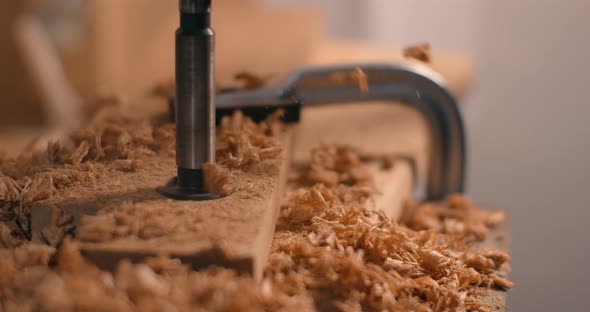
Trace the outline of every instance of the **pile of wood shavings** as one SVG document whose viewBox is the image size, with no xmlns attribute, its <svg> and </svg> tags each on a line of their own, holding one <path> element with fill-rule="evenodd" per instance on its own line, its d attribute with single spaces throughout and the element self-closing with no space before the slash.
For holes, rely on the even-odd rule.
<svg viewBox="0 0 590 312">
<path fill-rule="evenodd" d="M 282 156 L 282 148 L 279 141 L 283 128 L 283 124 L 278 122 L 283 112 L 278 110 L 263 122 L 256 124 L 251 119 L 246 117 L 239 111 L 230 117 L 223 118 L 217 132 L 217 144 L 216 146 L 218 163 L 224 167 L 231 169 L 240 168 L 247 168 L 255 164 L 259 163 L 264 159 L 280 159 Z"/>
<path fill-rule="evenodd" d="M 365 209 L 366 192 L 357 192 L 355 184 L 333 183 L 336 177 L 358 176 L 360 171 L 367 170 L 357 161 L 361 157 L 348 147 L 335 147 L 323 146 L 314 152 L 315 156 L 307 169 L 308 177 L 297 177 L 317 182 L 314 186 L 301 188 L 291 193 L 280 218 L 267 277 L 282 292 L 294 295 L 310 294 L 319 310 L 364 311 L 491 311 L 492 307 L 482 300 L 490 287 L 505 289 L 514 286 L 504 277 L 509 271 L 508 262 L 510 258 L 506 251 L 493 249 L 479 249 L 471 247 L 468 242 L 485 239 L 489 228 L 497 226 L 505 219 L 503 213 L 490 213 L 474 207 L 465 197 L 458 195 L 450 196 L 445 203 L 409 204 L 405 209 L 401 225 L 388 219 L 384 214 Z"/>
<path fill-rule="evenodd" d="M 48 310 L 94 310 L 105 307 L 113 311 L 177 309 L 183 311 L 202 309 L 214 311 L 337 310 L 345 311 L 374 310 L 431 311 L 488 311 L 492 308 L 481 299 L 487 292 L 485 287 L 509 288 L 513 285 L 505 278 L 509 256 L 502 250 L 479 250 L 470 246 L 469 242 L 485 238 L 488 228 L 500 224 L 504 215 L 488 213 L 476 208 L 462 196 L 452 196 L 443 204 L 407 205 L 400 225 L 387 219 L 383 214 L 367 210 L 365 206 L 375 190 L 357 150 L 343 146 L 322 146 L 313 152 L 311 162 L 295 174 L 296 178 L 281 215 L 268 268 L 263 283 L 258 284 L 250 278 L 237 276 L 233 271 L 213 269 L 203 272 L 193 272 L 170 259 L 151 259 L 142 264 L 121 263 L 115 273 L 103 272 L 82 260 L 73 242 L 64 242 L 56 256 L 50 247 L 30 245 L 3 251 L 0 257 L 0 298 L 6 310 L 32 310 L 42 307 Z M 218 134 L 218 155 L 225 166 L 242 170 L 268 157 L 280 157 L 280 146 L 276 138 L 280 127 L 276 121 L 277 116 L 263 124 L 256 124 L 240 114 L 224 119 Z M 96 135 L 83 137 L 73 149 L 51 148 L 58 168 L 77 171 L 82 167 L 102 166 L 106 168 L 121 160 L 136 160 L 145 157 L 170 157 L 158 145 L 173 142 L 173 127 L 163 124 L 143 133 L 151 133 L 155 141 L 131 139 L 132 148 L 145 148 L 148 152 L 126 154 L 126 145 L 96 144 Z M 4 199 L 21 201 L 23 185 L 9 176 L 0 186 Z M 219 181 L 217 187 L 222 186 L 227 173 L 222 167 L 213 169 Z M 129 142 L 123 130 L 116 137 L 116 142 Z M 23 168 L 23 172 L 45 173 L 38 169 Z M 101 157 L 100 148 L 111 151 Z M 81 159 L 79 164 L 70 163 L 70 159 Z M 64 191 L 59 187 L 55 187 L 55 192 Z"/>
<path fill-rule="evenodd" d="M 403 49 L 403 56 L 421 61 L 421 62 L 430 63 L 432 58 L 431 47 L 429 43 L 423 43 L 416 45 L 407 47 Z"/>
</svg>

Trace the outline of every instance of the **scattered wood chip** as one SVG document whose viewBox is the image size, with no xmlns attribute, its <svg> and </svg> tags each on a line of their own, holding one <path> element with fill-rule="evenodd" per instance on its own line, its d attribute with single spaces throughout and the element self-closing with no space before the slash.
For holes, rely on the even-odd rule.
<svg viewBox="0 0 590 312">
<path fill-rule="evenodd" d="M 231 189 L 229 183 L 230 174 L 229 170 L 217 164 L 206 163 L 202 165 L 203 173 L 204 171 L 205 190 L 210 193 L 215 194 L 222 196 L 226 196 L 231 193 Z"/>
<path fill-rule="evenodd" d="M 416 45 L 407 47 L 403 50 L 403 54 L 405 57 L 415 59 L 426 63 L 430 63 L 431 61 L 431 47 L 429 43 L 423 43 Z"/>
</svg>

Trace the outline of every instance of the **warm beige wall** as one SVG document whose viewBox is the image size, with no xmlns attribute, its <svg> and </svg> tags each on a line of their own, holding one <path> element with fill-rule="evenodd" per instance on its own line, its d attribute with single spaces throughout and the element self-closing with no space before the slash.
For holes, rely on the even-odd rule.
<svg viewBox="0 0 590 312">
<path fill-rule="evenodd" d="M 173 79 L 174 71 L 174 32 L 178 25 L 178 14 L 177 1 L 113 0 L 88 0 L 83 2 L 83 9 L 80 18 L 78 39 L 67 45 L 58 45 L 59 52 L 66 74 L 64 83 L 73 86 L 75 91 L 84 98 L 105 94 L 114 94 L 128 98 L 134 98 L 144 94 L 155 85 Z M 233 74 L 245 70 L 262 74 L 282 74 L 305 64 L 313 44 L 323 36 L 322 16 L 316 11 L 306 8 L 290 9 L 270 8 L 257 4 L 253 1 L 224 0 L 214 2 L 213 15 L 213 25 L 217 33 L 216 62 L 218 80 L 225 84 L 232 80 Z M 41 123 L 45 114 L 47 92 L 40 93 L 35 90 L 35 78 L 43 78 L 27 72 L 23 59 L 23 54 L 16 49 L 16 45 L 12 40 L 11 23 L 19 9 L 14 1 L 5 1 L 0 4 L 2 15 L 0 34 L 1 53 L 0 64 L 4 71 L 0 76 L 0 92 L 5 98 L 5 102 L 16 102 L 21 105 L 8 108 L 8 104 L 0 105 L 0 122 L 3 116 L 17 124 L 25 121 Z"/>
</svg>

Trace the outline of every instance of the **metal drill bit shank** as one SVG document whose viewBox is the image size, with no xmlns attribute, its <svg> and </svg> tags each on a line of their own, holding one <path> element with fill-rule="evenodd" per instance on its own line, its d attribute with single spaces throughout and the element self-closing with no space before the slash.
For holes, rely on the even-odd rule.
<svg viewBox="0 0 590 312">
<path fill-rule="evenodd" d="M 176 33 L 176 59 L 175 63 L 176 81 L 176 106 L 175 110 L 176 130 L 176 161 L 178 169 L 178 174 L 174 184 L 160 189 L 164 195 L 180 199 L 209 199 L 204 189 L 202 163 L 215 163 L 215 98 L 214 55 L 214 32 L 210 25 L 211 0 L 180 0 L 179 4 L 180 12 L 180 26 Z"/>
</svg>

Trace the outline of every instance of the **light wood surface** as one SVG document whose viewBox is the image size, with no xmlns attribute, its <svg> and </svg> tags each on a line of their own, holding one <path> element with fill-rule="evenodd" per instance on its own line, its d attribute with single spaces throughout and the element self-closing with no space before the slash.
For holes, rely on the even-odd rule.
<svg viewBox="0 0 590 312">
<path fill-rule="evenodd" d="M 384 212 L 387 217 L 393 220 L 398 220 L 400 216 L 404 202 L 411 198 L 415 180 L 412 162 L 404 159 L 398 159 L 392 168 L 387 170 L 383 170 L 379 168 L 373 168 L 373 174 L 377 188 L 379 192 L 374 199 L 374 209 Z"/>
</svg>

